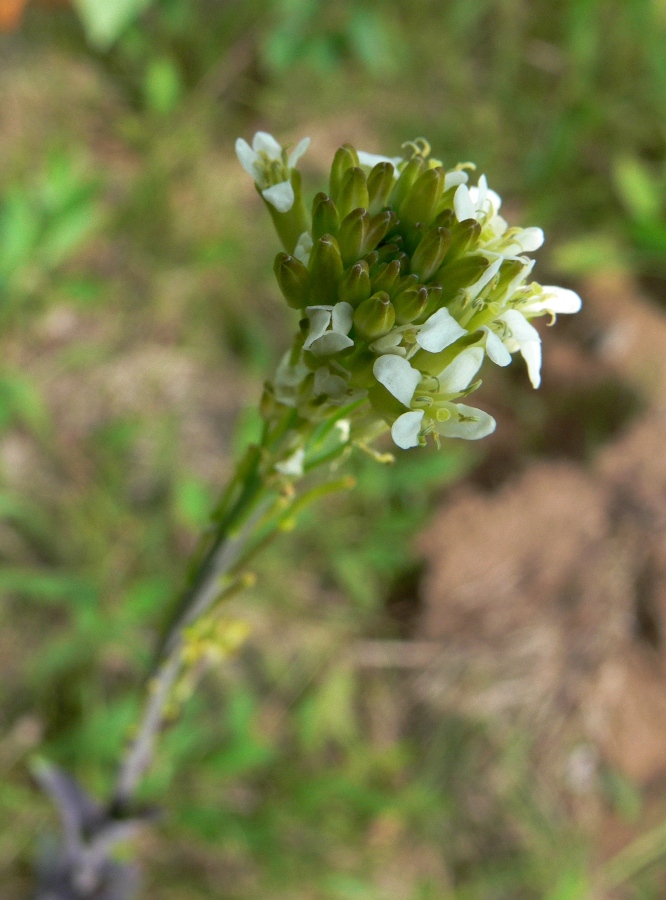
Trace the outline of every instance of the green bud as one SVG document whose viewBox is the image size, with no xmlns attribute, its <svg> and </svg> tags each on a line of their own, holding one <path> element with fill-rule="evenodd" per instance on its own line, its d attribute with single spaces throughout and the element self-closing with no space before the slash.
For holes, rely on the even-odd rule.
<svg viewBox="0 0 666 900">
<path fill-rule="evenodd" d="M 372 295 L 372 288 L 368 265 L 365 260 L 361 260 L 356 263 L 345 273 L 339 287 L 338 294 L 338 299 L 349 303 L 355 307 Z"/>
<path fill-rule="evenodd" d="M 360 167 L 353 167 L 346 170 L 343 176 L 341 185 L 337 196 L 336 203 L 340 216 L 343 218 L 349 214 L 352 210 L 359 208 L 367 209 L 369 204 L 368 191 L 366 177 L 363 171 Z"/>
<path fill-rule="evenodd" d="M 397 288 L 400 278 L 401 265 L 398 260 L 394 260 L 389 263 L 379 267 L 377 273 L 372 280 L 374 292 L 381 291 L 386 292 L 390 295 Z"/>
<path fill-rule="evenodd" d="M 445 227 L 450 229 L 456 221 L 454 210 L 450 208 L 446 208 L 438 214 L 433 222 L 432 227 Z"/>
<path fill-rule="evenodd" d="M 451 241 L 448 253 L 448 259 L 453 260 L 461 256 L 465 253 L 471 252 L 476 248 L 481 232 L 481 225 L 474 219 L 468 219 L 461 222 L 457 222 L 451 226 Z"/>
<path fill-rule="evenodd" d="M 338 239 L 344 265 L 348 266 L 357 260 L 363 253 L 363 249 L 369 225 L 370 217 L 366 210 L 361 208 L 356 208 L 345 217 L 341 224 Z"/>
<path fill-rule="evenodd" d="M 424 236 L 413 254 L 411 262 L 411 271 L 418 275 L 420 281 L 427 282 L 433 278 L 440 268 L 447 253 L 451 239 L 451 233 L 447 228 L 438 227 L 428 231 Z"/>
<path fill-rule="evenodd" d="M 400 250 L 400 245 L 397 243 L 390 242 L 392 243 L 382 245 L 377 249 L 378 259 L 378 263 L 382 264 L 383 263 L 390 262 Z"/>
<path fill-rule="evenodd" d="M 366 261 L 370 271 L 371 277 L 374 269 L 375 271 L 379 261 L 379 252 L 375 250 L 365 255 L 364 260 Z"/>
<path fill-rule="evenodd" d="M 358 335 L 366 341 L 372 341 L 388 333 L 395 323 L 395 311 L 387 293 L 383 292 L 378 292 L 360 304 L 354 313 L 353 322 Z"/>
<path fill-rule="evenodd" d="M 396 317 L 396 324 L 401 325 L 407 324 L 413 322 L 423 314 L 428 304 L 428 290 L 424 287 L 417 288 L 413 287 L 403 291 L 393 299 Z"/>
<path fill-rule="evenodd" d="M 289 306 L 295 309 L 301 309 L 308 305 L 310 298 L 310 278 L 307 268 L 297 258 L 282 252 L 276 255 L 273 269 L 280 289 Z"/>
<path fill-rule="evenodd" d="M 442 373 L 445 368 L 455 359 L 462 350 L 478 342 L 479 338 L 479 333 L 473 333 L 464 335 L 448 347 L 438 353 L 431 353 L 422 349 L 417 352 L 410 360 L 411 365 L 424 374 L 436 376 Z"/>
<path fill-rule="evenodd" d="M 345 144 L 337 150 L 332 164 L 330 176 L 330 187 L 329 194 L 336 204 L 344 175 L 350 168 L 359 166 L 359 161 L 357 152 L 350 144 Z"/>
<path fill-rule="evenodd" d="M 445 301 L 452 298 L 461 288 L 475 283 L 481 276 L 490 263 L 485 257 L 477 256 L 468 256 L 446 264 L 438 271 L 436 278 L 442 288 Z"/>
<path fill-rule="evenodd" d="M 304 203 L 302 194 L 300 173 L 295 167 L 291 172 L 290 179 L 295 199 L 292 207 L 287 213 L 281 213 L 268 201 L 264 198 L 259 187 L 254 185 L 260 195 L 271 218 L 277 233 L 286 251 L 291 254 L 294 250 L 301 234 L 310 228 L 309 218 Z"/>
<path fill-rule="evenodd" d="M 492 292 L 490 299 L 500 299 L 513 279 L 520 274 L 525 264 L 519 260 L 507 259 L 503 261 L 499 272 L 497 282 Z"/>
<path fill-rule="evenodd" d="M 399 209 L 403 201 L 421 173 L 425 170 L 426 166 L 425 160 L 420 156 L 416 155 L 406 165 L 402 171 L 393 189 L 391 199 L 391 203 L 394 208 Z"/>
<path fill-rule="evenodd" d="M 390 210 L 385 210 L 371 217 L 369 221 L 367 230 L 363 244 L 363 252 L 366 253 L 376 248 L 379 243 L 385 238 L 391 228 L 398 224 L 398 219 L 394 212 Z"/>
<path fill-rule="evenodd" d="M 314 305 L 332 305 L 337 302 L 338 284 L 343 272 L 343 267 L 341 255 L 337 242 L 331 234 L 325 234 L 314 244 L 311 253 L 309 265 L 311 288 L 311 295 Z"/>
<path fill-rule="evenodd" d="M 314 197 L 312 212 L 312 232 L 313 240 L 316 241 L 325 234 L 337 235 L 340 224 L 340 219 L 334 203 L 325 193 L 321 192 Z"/>
<path fill-rule="evenodd" d="M 426 286 L 427 296 L 427 304 L 420 318 L 424 320 L 428 318 L 433 313 L 442 306 L 442 288 L 440 284 L 436 283 L 431 283 Z"/>
<path fill-rule="evenodd" d="M 445 172 L 443 167 L 439 166 L 422 172 L 407 193 L 399 209 L 399 216 L 401 220 L 413 225 L 420 221 L 426 225 L 430 223 L 441 197 L 444 186 Z"/>
<path fill-rule="evenodd" d="M 369 211 L 372 215 L 388 205 L 390 195 L 393 187 L 395 175 L 395 167 L 389 162 L 379 162 L 371 171 L 368 177 Z"/>
</svg>

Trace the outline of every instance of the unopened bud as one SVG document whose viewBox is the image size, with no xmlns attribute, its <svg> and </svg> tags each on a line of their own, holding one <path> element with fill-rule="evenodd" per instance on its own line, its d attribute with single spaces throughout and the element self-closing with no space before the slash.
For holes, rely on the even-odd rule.
<svg viewBox="0 0 666 900">
<path fill-rule="evenodd" d="M 372 215 L 378 212 L 388 205 L 390 195 L 393 188 L 395 177 L 395 167 L 389 162 L 385 161 L 377 164 L 370 172 L 367 180 L 369 199 L 369 211 Z"/>
<path fill-rule="evenodd" d="M 399 212 L 400 219 L 412 225 L 421 222 L 427 225 L 431 222 L 436 208 L 440 200 L 444 186 L 445 174 L 443 167 L 439 166 L 421 173 L 407 193 L 400 207 Z"/>
<path fill-rule="evenodd" d="M 398 260 L 394 260 L 389 263 L 381 266 L 373 279 L 373 288 L 375 292 L 380 291 L 386 292 L 390 295 L 397 287 L 400 279 L 401 264 Z"/>
<path fill-rule="evenodd" d="M 468 219 L 461 222 L 457 222 L 451 226 L 451 242 L 448 253 L 448 257 L 451 261 L 475 249 L 478 243 L 481 232 L 481 227 L 480 223 L 473 219 Z"/>
<path fill-rule="evenodd" d="M 452 298 L 462 288 L 474 284 L 481 276 L 490 263 L 485 257 L 477 256 L 471 256 L 448 262 L 439 270 L 436 277 L 442 288 L 445 300 Z"/>
<path fill-rule="evenodd" d="M 395 256 L 400 250 L 400 244 L 392 242 L 390 243 L 381 245 L 377 250 L 377 260 L 379 264 L 381 264 L 392 261 Z"/>
<path fill-rule="evenodd" d="M 428 290 L 424 287 L 417 288 L 413 287 L 403 291 L 392 300 L 395 309 L 396 319 L 396 324 L 401 325 L 407 324 L 413 322 L 423 314 L 428 304 Z"/>
<path fill-rule="evenodd" d="M 353 321 L 355 329 L 361 338 L 367 341 L 372 341 L 388 333 L 395 323 L 395 311 L 386 292 L 378 292 L 360 304 L 354 313 Z"/>
<path fill-rule="evenodd" d="M 315 242 L 325 234 L 337 235 L 340 224 L 340 219 L 336 207 L 331 198 L 322 192 L 320 192 L 314 198 L 312 210 L 312 237 Z"/>
<path fill-rule="evenodd" d="M 525 266 L 525 262 L 517 259 L 505 259 L 502 263 L 498 276 L 497 282 L 493 290 L 491 297 L 497 299 L 501 298 L 512 280 L 518 276 L 523 270 Z"/>
<path fill-rule="evenodd" d="M 422 157 L 417 155 L 412 158 L 407 164 L 401 173 L 393 189 L 391 197 L 391 203 L 394 208 L 399 209 L 410 190 L 420 175 L 426 169 L 426 162 Z"/>
<path fill-rule="evenodd" d="M 398 219 L 394 212 L 390 210 L 384 210 L 371 217 L 369 221 L 363 245 L 363 252 L 366 253 L 376 248 L 379 243 L 383 240 L 390 230 L 398 223 Z"/>
<path fill-rule="evenodd" d="M 297 258 L 282 252 L 276 256 L 273 269 L 280 289 L 289 306 L 295 309 L 302 309 L 309 304 L 310 296 L 310 278 L 307 268 Z"/>
<path fill-rule="evenodd" d="M 338 196 L 345 173 L 351 168 L 360 166 L 357 152 L 351 145 L 345 144 L 337 150 L 332 164 L 330 176 L 330 195 L 333 201 L 337 203 Z"/>
<path fill-rule="evenodd" d="M 314 243 L 309 262 L 311 289 L 311 296 L 317 305 L 332 305 L 337 302 L 338 284 L 343 272 L 343 266 L 340 251 L 335 238 L 327 233 Z"/>
<path fill-rule="evenodd" d="M 355 307 L 372 295 L 372 289 L 368 263 L 364 260 L 360 260 L 351 267 L 343 277 L 338 290 L 338 299 L 349 303 Z"/>
<path fill-rule="evenodd" d="M 451 239 L 451 235 L 448 229 L 442 227 L 438 227 L 427 232 L 413 254 L 411 262 L 411 271 L 418 275 L 420 281 L 427 282 L 431 280 L 440 268 L 447 253 Z"/>
<path fill-rule="evenodd" d="M 454 210 L 450 208 L 445 208 L 438 214 L 432 223 L 433 227 L 445 227 L 450 229 L 457 222 Z"/>
<path fill-rule="evenodd" d="M 366 210 L 361 208 L 356 208 L 349 213 L 341 223 L 338 235 L 338 240 L 344 266 L 348 266 L 357 260 L 362 254 L 370 218 Z"/>
<path fill-rule="evenodd" d="M 360 208 L 367 209 L 369 204 L 367 182 L 365 174 L 360 167 L 353 167 L 346 170 L 343 176 L 341 185 L 337 196 L 336 203 L 341 218 L 343 218 L 355 209 Z"/>
</svg>

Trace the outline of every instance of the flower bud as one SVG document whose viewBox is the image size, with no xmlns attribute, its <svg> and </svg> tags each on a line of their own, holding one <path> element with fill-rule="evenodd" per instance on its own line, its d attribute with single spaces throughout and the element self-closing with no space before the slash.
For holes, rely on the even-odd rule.
<svg viewBox="0 0 666 900">
<path fill-rule="evenodd" d="M 334 203 L 325 193 L 321 192 L 314 197 L 312 212 L 312 237 L 315 242 L 325 234 L 337 235 L 340 224 L 340 219 Z"/>
<path fill-rule="evenodd" d="M 355 329 L 361 338 L 367 341 L 372 341 L 388 333 L 395 323 L 395 311 L 386 292 L 378 292 L 360 304 L 354 313 L 353 321 Z"/>
<path fill-rule="evenodd" d="M 356 208 L 349 213 L 341 223 L 338 238 L 343 264 L 347 266 L 359 259 L 362 254 L 370 218 L 366 210 L 361 208 Z"/>
<path fill-rule="evenodd" d="M 365 260 L 360 260 L 351 267 L 344 275 L 338 290 L 338 297 L 340 301 L 344 301 L 349 303 L 355 307 L 372 295 L 372 289 L 368 265 Z"/>
<path fill-rule="evenodd" d="M 436 278 L 442 288 L 445 301 L 453 297 L 462 288 L 473 284 L 478 280 L 489 265 L 488 261 L 485 257 L 477 256 L 471 256 L 445 263 L 437 273 Z"/>
<path fill-rule="evenodd" d="M 390 162 L 380 162 L 370 171 L 367 182 L 368 186 L 369 202 L 368 209 L 371 214 L 375 214 L 388 205 L 390 195 L 394 184 L 395 168 Z"/>
<path fill-rule="evenodd" d="M 295 309 L 301 309 L 308 305 L 310 298 L 310 278 L 307 268 L 296 258 L 282 252 L 276 255 L 273 269 L 280 289 L 289 306 Z"/>
<path fill-rule="evenodd" d="M 431 222 L 436 208 L 441 198 L 446 173 L 443 167 L 438 166 L 421 173 L 407 193 L 399 209 L 399 218 L 412 226 L 419 222 L 427 224 Z"/>
<path fill-rule="evenodd" d="M 440 268 L 447 253 L 451 239 L 451 233 L 447 228 L 438 227 L 428 231 L 422 239 L 412 256 L 411 265 L 411 271 L 418 275 L 420 281 L 427 282 L 433 278 Z"/>
<path fill-rule="evenodd" d="M 363 253 L 366 253 L 374 249 L 385 237 L 391 228 L 398 224 L 398 219 L 394 212 L 390 210 L 385 210 L 372 216 L 369 220 L 367 229 L 363 244 Z"/>
<path fill-rule="evenodd" d="M 342 259 L 337 242 L 331 234 L 326 234 L 314 243 L 310 258 L 309 266 L 311 289 L 311 298 L 319 305 L 333 305 L 337 302 L 338 290 L 338 282 L 342 275 L 343 269 Z"/>
<path fill-rule="evenodd" d="M 353 167 L 346 170 L 343 176 L 336 203 L 341 218 L 345 217 L 353 210 L 357 208 L 367 209 L 369 202 L 367 183 L 365 174 L 360 167 Z"/>
<path fill-rule="evenodd" d="M 432 227 L 445 227 L 451 229 L 454 224 L 457 224 L 454 210 L 450 208 L 445 208 L 437 215 L 432 224 Z"/>
<path fill-rule="evenodd" d="M 468 219 L 461 222 L 457 222 L 451 226 L 451 242 L 448 253 L 448 259 L 453 260 L 475 249 L 478 243 L 481 232 L 481 227 L 480 223 L 473 219 Z"/>
<path fill-rule="evenodd" d="M 332 164 L 330 176 L 330 195 L 333 201 L 337 203 L 338 196 L 342 183 L 343 177 L 350 168 L 359 166 L 359 161 L 357 152 L 350 144 L 345 144 L 337 150 Z"/>
<path fill-rule="evenodd" d="M 390 295 L 397 287 L 400 277 L 401 264 L 398 260 L 394 260 L 380 267 L 372 280 L 373 288 L 375 292 L 379 291 L 386 292 Z"/>
<path fill-rule="evenodd" d="M 424 312 L 428 303 L 429 298 L 427 289 L 423 287 L 418 288 L 412 287 L 403 291 L 392 300 L 396 316 L 396 324 L 401 325 L 407 324 L 413 322 L 421 316 Z"/>
<path fill-rule="evenodd" d="M 382 244 L 377 250 L 377 262 L 381 264 L 389 262 L 393 260 L 400 249 L 400 245 L 396 242 L 396 243 L 391 242 L 390 244 Z"/>
<path fill-rule="evenodd" d="M 418 155 L 411 158 L 401 173 L 392 191 L 391 202 L 394 208 L 399 209 L 408 192 L 426 167 L 425 159 Z"/>
</svg>

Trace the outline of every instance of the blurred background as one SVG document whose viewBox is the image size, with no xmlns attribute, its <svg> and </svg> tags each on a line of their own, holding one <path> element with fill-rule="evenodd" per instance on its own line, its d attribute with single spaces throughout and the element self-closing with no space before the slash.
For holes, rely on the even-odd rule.
<svg viewBox="0 0 666 900">
<path fill-rule="evenodd" d="M 307 188 L 315 192 L 340 142 L 395 156 L 403 141 L 425 134 L 447 166 L 471 158 L 502 196 L 508 221 L 547 230 L 536 278 L 579 290 L 585 311 L 544 332 L 544 384 L 533 393 L 522 365 L 487 371 L 478 402 L 498 418 L 498 432 L 479 446 L 450 442 L 439 452 L 402 452 L 393 468 L 355 458 L 358 489 L 310 511 L 257 565 L 258 586 L 233 602 L 233 612 L 252 624 L 252 636 L 239 658 L 209 673 L 164 741 L 142 797 L 163 807 L 163 819 L 139 844 L 147 897 L 330 900 L 561 900 L 666 897 L 666 246 L 666 4 L 661 0 L 262 0 L 0 0 L 0 895 L 28 897 L 34 854 L 56 824 L 54 812 L 30 780 L 28 761 L 37 752 L 77 773 L 88 789 L 103 797 L 137 711 L 141 685 L 194 543 L 239 451 L 254 433 L 253 407 L 295 324 L 274 287 L 271 265 L 278 248 L 261 204 L 233 154 L 233 141 L 262 127 L 284 142 L 313 137 L 302 167 Z"/>
</svg>

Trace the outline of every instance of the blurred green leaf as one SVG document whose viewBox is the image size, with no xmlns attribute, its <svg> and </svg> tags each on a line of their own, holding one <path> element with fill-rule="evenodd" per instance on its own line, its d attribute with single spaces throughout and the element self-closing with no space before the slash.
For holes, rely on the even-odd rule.
<svg viewBox="0 0 666 900">
<path fill-rule="evenodd" d="M 184 92 L 182 81 L 178 66 L 173 59 L 166 57 L 161 57 L 151 61 L 146 70 L 144 86 L 144 95 L 147 108 L 160 115 L 165 116 L 172 112 L 178 104 Z"/>
<path fill-rule="evenodd" d="M 95 47 L 103 50 L 108 49 L 137 18 L 152 4 L 153 0 L 72 0 L 82 20 L 88 38 Z"/>
<path fill-rule="evenodd" d="M 658 218 L 664 205 L 663 186 L 659 184 L 644 164 L 634 157 L 620 157 L 614 162 L 613 173 L 616 187 L 625 206 L 632 217 L 639 222 L 652 222 Z"/>
</svg>

